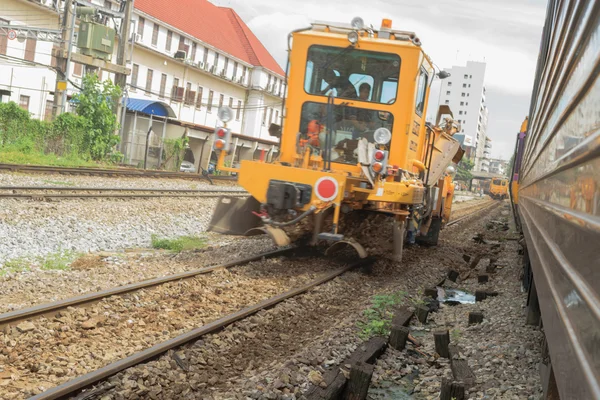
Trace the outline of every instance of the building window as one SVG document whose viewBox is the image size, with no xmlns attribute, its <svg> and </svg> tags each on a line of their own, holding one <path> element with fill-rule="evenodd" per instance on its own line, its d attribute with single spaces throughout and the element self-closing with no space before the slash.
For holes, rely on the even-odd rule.
<svg viewBox="0 0 600 400">
<path fill-rule="evenodd" d="M 30 98 L 29 96 L 21 95 L 20 94 L 19 102 L 19 106 L 23 109 L 27 111 L 29 111 L 29 106 Z"/>
<path fill-rule="evenodd" d="M 162 74 L 161 79 L 159 94 L 160 99 L 165 97 L 166 86 L 167 76 L 166 74 Z"/>
<path fill-rule="evenodd" d="M 142 38 L 143 36 L 144 30 L 145 20 L 143 17 L 139 17 L 138 23 L 137 32 Z"/>
<path fill-rule="evenodd" d="M 148 69 L 147 74 L 147 78 L 145 88 L 146 94 L 151 94 L 152 89 L 153 71 L 154 70 Z"/>
<path fill-rule="evenodd" d="M 173 32 L 169 30 L 167 33 L 166 44 L 165 48 L 167 52 L 170 52 L 171 50 L 172 44 Z"/>
<path fill-rule="evenodd" d="M 209 93 L 207 105 L 207 111 L 210 112 L 211 112 L 212 108 L 213 95 L 213 91 L 211 90 L 210 89 Z"/>
<path fill-rule="evenodd" d="M 183 97 L 183 87 L 179 88 L 179 79 L 174 77 L 173 82 L 173 86 L 171 96 L 171 100 L 177 102 L 178 102 L 182 101 Z"/>
<path fill-rule="evenodd" d="M 450 95 L 451 93 L 451 91 L 447 91 L 446 94 L 446 95 Z"/>
<path fill-rule="evenodd" d="M 191 53 L 191 57 L 190 57 L 192 61 L 195 61 L 196 57 L 197 49 L 197 43 L 195 42 L 192 43 Z"/>
<path fill-rule="evenodd" d="M 241 79 L 242 77 L 242 82 L 246 81 L 245 80 L 246 75 L 247 71 L 247 67 L 245 66 L 243 66 L 242 70 L 242 74 Z"/>
<path fill-rule="evenodd" d="M 198 86 L 198 90 L 196 103 L 196 107 L 197 109 L 201 109 L 203 92 L 203 88 L 200 86 Z"/>
<path fill-rule="evenodd" d="M 196 99 L 196 94 L 195 92 L 191 90 L 193 85 L 189 81 L 186 85 L 185 104 L 188 105 L 193 105 Z"/>
<path fill-rule="evenodd" d="M 445 100 L 445 104 L 448 105 L 449 104 L 449 100 Z"/>
<path fill-rule="evenodd" d="M 229 59 L 227 58 L 225 58 L 224 65 L 224 73 L 227 74 L 228 67 L 229 61 Z"/>
<path fill-rule="evenodd" d="M 240 120 L 241 111 L 242 107 L 242 103 L 243 102 L 239 101 L 237 102 L 236 119 L 236 120 Z"/>
<path fill-rule="evenodd" d="M 464 75 L 464 79 L 468 79 L 469 76 L 466 74 Z"/>
<path fill-rule="evenodd" d="M 464 97 L 465 97 L 465 93 L 461 93 L 461 96 Z"/>
<path fill-rule="evenodd" d="M 138 81 L 139 65 L 135 64 L 133 64 L 131 78 L 131 85 L 134 89 L 137 87 Z"/>
<path fill-rule="evenodd" d="M 217 66 L 218 68 L 219 57 L 219 53 L 215 52 L 214 64 L 216 68 Z"/>
<path fill-rule="evenodd" d="M 279 124 L 279 112 L 277 109 L 275 112 L 275 123 L 278 124 Z"/>
<path fill-rule="evenodd" d="M 463 111 L 459 111 L 459 115 L 463 115 Z"/>
<path fill-rule="evenodd" d="M 24 58 L 25 60 L 30 61 L 34 61 L 35 57 L 35 53 L 36 49 L 37 39 L 33 38 L 27 38 L 26 43 Z"/>
<path fill-rule="evenodd" d="M 232 108 L 233 108 L 233 99 L 231 96 L 229 99 L 229 107 Z"/>
<path fill-rule="evenodd" d="M 464 106 L 464 102 L 460 102 L 460 106 Z"/>
<path fill-rule="evenodd" d="M 469 93 L 467 93 L 467 97 L 469 97 Z"/>
<path fill-rule="evenodd" d="M 269 108 L 269 125 L 272 124 L 273 111 L 272 107 L 270 110 Z"/>
<path fill-rule="evenodd" d="M 203 63 L 206 67 L 207 64 L 208 54 L 208 48 L 205 47 L 204 50 L 203 59 Z"/>
<path fill-rule="evenodd" d="M 45 111 L 44 119 L 45 121 L 49 121 L 52 119 L 53 109 L 54 105 L 52 100 L 46 100 L 46 104 Z"/>
<path fill-rule="evenodd" d="M 267 110 L 265 107 L 262 120 L 262 125 L 265 125 L 267 116 Z"/>
<path fill-rule="evenodd" d="M 468 84 L 469 89 L 471 86 L 471 84 Z"/>
<path fill-rule="evenodd" d="M 73 74 L 77 76 L 82 76 L 82 64 L 76 63 L 74 63 L 73 70 Z"/>
<path fill-rule="evenodd" d="M 159 29 L 159 25 L 155 23 L 154 24 L 152 36 L 152 42 L 151 42 L 153 46 L 156 46 L 158 41 Z"/>
<path fill-rule="evenodd" d="M 220 94 L 219 101 L 219 109 L 223 106 L 224 96 L 223 94 Z"/>
<path fill-rule="evenodd" d="M 448 87 L 452 86 L 452 82 L 448 82 L 447 85 Z"/>
<path fill-rule="evenodd" d="M 235 80 L 237 76 L 238 62 L 234 62 L 233 77 L 234 81 Z"/>
<path fill-rule="evenodd" d="M 467 83 L 463 84 L 463 88 L 467 88 L 467 84 L 465 84 Z"/>
<path fill-rule="evenodd" d="M 273 78 L 269 75 L 268 74 L 267 89 L 268 90 L 270 90 L 271 82 L 271 78 Z"/>
<path fill-rule="evenodd" d="M 469 75 L 469 78 L 472 78 L 472 75 Z"/>
</svg>

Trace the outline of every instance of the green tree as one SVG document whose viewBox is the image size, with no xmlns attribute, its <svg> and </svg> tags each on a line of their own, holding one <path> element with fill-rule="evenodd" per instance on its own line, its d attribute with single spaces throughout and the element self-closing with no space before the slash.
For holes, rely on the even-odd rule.
<svg viewBox="0 0 600 400">
<path fill-rule="evenodd" d="M 470 181 L 473 177 L 470 171 L 474 168 L 474 164 L 472 160 L 463 158 L 459 163 L 458 165 L 456 177 L 455 179 L 460 181 L 464 181 L 466 182 Z"/>
<path fill-rule="evenodd" d="M 97 74 L 88 74 L 83 78 L 82 91 L 74 96 L 74 100 L 77 104 L 77 114 L 83 117 L 89 121 L 89 128 L 83 142 L 83 146 L 88 149 L 92 159 L 99 160 L 110 158 L 114 148 L 119 142 L 119 136 L 114 134 L 118 126 L 115 110 L 121 95 L 121 89 L 109 80 L 100 83 Z"/>
<path fill-rule="evenodd" d="M 506 175 L 510 178 L 512 178 L 512 172 L 515 159 L 515 154 L 513 153 L 509 161 L 506 171 Z"/>
</svg>

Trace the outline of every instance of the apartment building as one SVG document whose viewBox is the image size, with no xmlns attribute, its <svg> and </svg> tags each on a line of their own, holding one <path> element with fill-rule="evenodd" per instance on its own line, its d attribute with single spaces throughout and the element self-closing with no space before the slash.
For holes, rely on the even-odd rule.
<svg viewBox="0 0 600 400">
<path fill-rule="evenodd" d="M 128 163 L 139 164 L 148 151 L 151 165 L 157 165 L 163 139 L 181 136 L 184 132 L 188 135 L 196 164 L 206 167 L 212 156 L 210 146 L 214 127 L 218 124 L 217 111 L 220 106 L 227 105 L 234 109 L 235 118 L 227 124 L 234 134 L 232 162 L 245 158 L 253 158 L 258 150 L 276 152 L 274 139 L 267 134 L 271 122 L 281 123 L 281 105 L 285 93 L 284 72 L 269 53 L 233 9 L 214 5 L 206 0 L 136 0 L 131 22 L 132 35 L 129 40 L 127 66 L 131 70 L 124 96 L 129 111 L 123 121 L 121 149 Z M 56 74 L 51 68 L 55 62 L 52 58 L 52 49 L 57 42 L 38 40 L 33 45 L 28 33 L 26 40 L 9 40 L 5 34 L 13 26 L 59 31 L 63 2 L 54 0 L 2 0 L 9 5 L 0 12 L 0 92 L 3 101 L 14 100 L 29 110 L 33 117 L 43 119 L 51 115 Z M 87 68 L 73 62 L 70 71 L 69 97 L 76 91 Z M 119 3 L 106 0 L 91 0 L 100 9 L 119 10 Z M 114 75 L 103 71 L 96 71 L 102 79 L 114 79 Z M 150 151 L 146 150 L 146 138 L 151 126 Z M 152 113 L 160 107 L 168 110 L 163 116 Z M 110 18 L 106 18 L 106 25 L 114 24 Z"/>
</svg>

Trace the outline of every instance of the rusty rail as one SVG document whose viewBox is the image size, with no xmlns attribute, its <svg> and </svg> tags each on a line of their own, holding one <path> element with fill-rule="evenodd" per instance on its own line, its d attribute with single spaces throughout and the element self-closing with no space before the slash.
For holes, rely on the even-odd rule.
<svg viewBox="0 0 600 400">
<path fill-rule="evenodd" d="M 322 275 L 318 278 L 300 287 L 275 296 L 243 309 L 169 340 L 156 345 L 94 371 L 76 378 L 31 398 L 31 400 L 49 400 L 62 399 L 72 396 L 81 390 L 108 378 L 127 368 L 152 360 L 172 349 L 181 346 L 205 335 L 219 330 L 233 323 L 256 313 L 261 310 L 271 307 L 285 300 L 303 293 L 317 286 L 329 281 L 350 270 L 372 262 L 372 259 L 363 259 Z"/>
</svg>

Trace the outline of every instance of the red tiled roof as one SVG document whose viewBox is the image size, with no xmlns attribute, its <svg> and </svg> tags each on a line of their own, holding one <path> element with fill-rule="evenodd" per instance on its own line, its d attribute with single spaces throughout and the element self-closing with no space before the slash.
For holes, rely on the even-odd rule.
<svg viewBox="0 0 600 400">
<path fill-rule="evenodd" d="M 135 8 L 176 28 L 233 56 L 256 66 L 261 66 L 280 75 L 284 75 L 283 70 L 233 9 L 216 6 L 206 0 L 135 0 Z"/>
</svg>

